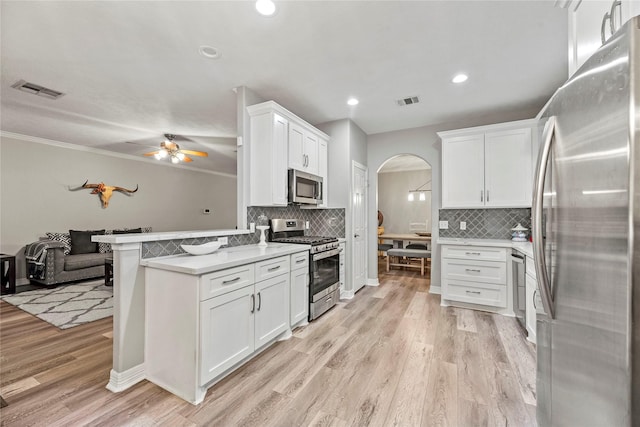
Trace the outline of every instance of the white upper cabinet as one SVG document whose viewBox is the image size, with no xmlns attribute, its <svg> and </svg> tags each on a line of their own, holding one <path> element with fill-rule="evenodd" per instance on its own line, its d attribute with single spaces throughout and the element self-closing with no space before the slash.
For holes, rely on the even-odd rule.
<svg viewBox="0 0 640 427">
<path fill-rule="evenodd" d="M 316 175 L 319 175 L 318 166 L 319 162 L 318 157 L 318 136 L 313 132 L 306 129 L 302 126 L 292 123 L 289 129 L 289 147 L 288 151 L 289 159 L 289 168 L 295 169 Z"/>
<path fill-rule="evenodd" d="M 323 207 L 329 207 L 328 200 L 328 142 L 324 139 L 320 139 L 318 145 L 318 175 L 323 178 L 322 188 L 323 202 L 318 206 Z"/>
<path fill-rule="evenodd" d="M 568 64 L 569 76 L 573 75 L 578 68 L 608 39 L 625 23 L 632 17 L 640 14 L 640 0 L 596 0 L 582 1 L 572 0 L 568 6 L 569 59 Z"/>
<path fill-rule="evenodd" d="M 532 128 L 536 124 L 535 120 L 520 121 L 437 133 L 442 138 L 442 208 L 485 208 L 530 207 L 532 196 Z"/>
<path fill-rule="evenodd" d="M 327 174 L 327 154 L 329 136 L 309 124 L 273 101 L 269 101 L 247 107 L 251 120 L 250 126 L 249 159 L 249 197 L 248 206 L 280 206 L 287 205 L 288 199 L 288 169 L 295 169 L 323 177 L 325 193 L 322 206 L 327 206 L 326 192 Z"/>
<path fill-rule="evenodd" d="M 526 128 L 497 132 L 489 132 L 485 134 L 485 206 L 492 207 L 504 207 L 531 206 L 532 198 L 532 149 L 531 128 Z"/>
<path fill-rule="evenodd" d="M 443 199 L 443 208 L 468 207 L 484 207 L 484 134 L 449 138 L 451 139 L 443 140 L 442 151 L 442 185 L 445 190 L 442 195 Z"/>
<path fill-rule="evenodd" d="M 249 202 L 249 206 L 286 206 L 288 201 L 287 188 L 287 146 L 289 121 L 272 110 L 252 106 L 247 108 L 251 117 L 251 128 Z"/>
</svg>

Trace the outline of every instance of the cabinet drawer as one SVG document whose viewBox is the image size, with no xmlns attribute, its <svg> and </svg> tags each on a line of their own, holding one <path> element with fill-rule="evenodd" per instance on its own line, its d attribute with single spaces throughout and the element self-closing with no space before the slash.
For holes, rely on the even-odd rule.
<svg viewBox="0 0 640 427">
<path fill-rule="evenodd" d="M 303 252 L 291 255 L 291 265 L 290 270 L 294 270 L 302 268 L 307 268 L 308 270 L 309 260 L 309 254 L 306 250 L 305 252 Z"/>
<path fill-rule="evenodd" d="M 443 258 L 450 258 L 461 259 L 476 260 L 491 261 L 506 262 L 506 248 L 494 247 L 459 246 L 445 245 L 443 248 Z"/>
<path fill-rule="evenodd" d="M 263 280 L 278 276 L 282 274 L 290 272 L 290 256 L 284 256 L 255 263 L 255 281 L 259 282 Z"/>
<path fill-rule="evenodd" d="M 218 296 L 254 283 L 254 264 L 249 264 L 242 266 L 223 270 L 203 275 L 200 280 L 200 296 L 199 300 L 203 301 L 213 297 Z"/>
<path fill-rule="evenodd" d="M 443 277 L 447 279 L 471 281 L 478 282 L 491 283 L 502 286 L 506 285 L 506 263 L 496 262 L 473 261 L 450 259 L 445 259 L 443 262 Z"/>
<path fill-rule="evenodd" d="M 525 262 L 525 272 L 534 279 L 537 279 L 537 275 L 535 266 L 533 258 L 527 256 Z"/>
<path fill-rule="evenodd" d="M 450 280 L 445 280 L 445 282 L 443 298 L 450 300 L 482 305 L 505 308 L 507 305 L 507 288 L 503 286 L 485 283 L 470 282 Z"/>
</svg>

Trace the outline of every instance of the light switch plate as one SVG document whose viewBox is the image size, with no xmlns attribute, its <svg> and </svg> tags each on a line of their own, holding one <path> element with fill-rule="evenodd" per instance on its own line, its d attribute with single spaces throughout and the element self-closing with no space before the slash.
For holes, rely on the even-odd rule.
<svg viewBox="0 0 640 427">
<path fill-rule="evenodd" d="M 448 229 L 448 221 L 439 221 L 439 229 Z"/>
<path fill-rule="evenodd" d="M 228 245 L 228 237 L 224 236 L 226 237 L 220 237 L 216 240 L 219 242 L 220 242 L 221 246 L 224 245 Z"/>
<path fill-rule="evenodd" d="M 461 221 L 460 224 L 460 230 L 466 230 L 466 223 L 465 221 Z"/>
<path fill-rule="evenodd" d="M 251 223 L 250 224 L 250 232 L 255 232 L 256 228 L 255 230 L 255 223 L 253 222 Z"/>
</svg>

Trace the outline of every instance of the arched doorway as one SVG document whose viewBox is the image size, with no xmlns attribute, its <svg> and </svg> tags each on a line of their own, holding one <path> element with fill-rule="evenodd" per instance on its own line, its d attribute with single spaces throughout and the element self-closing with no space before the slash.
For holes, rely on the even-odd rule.
<svg viewBox="0 0 640 427">
<path fill-rule="evenodd" d="M 432 169 L 430 164 L 418 156 L 410 154 L 402 154 L 387 159 L 380 167 L 377 172 L 377 207 L 379 214 L 379 223 L 378 236 L 382 233 L 396 235 L 415 236 L 417 240 L 395 241 L 395 245 L 426 245 L 429 249 L 431 244 L 424 235 L 430 231 L 432 226 Z M 392 241 L 388 240 L 379 240 L 381 249 L 388 248 Z M 378 261 L 386 262 L 385 254 L 382 250 Z M 417 232 L 423 236 L 417 236 Z"/>
</svg>

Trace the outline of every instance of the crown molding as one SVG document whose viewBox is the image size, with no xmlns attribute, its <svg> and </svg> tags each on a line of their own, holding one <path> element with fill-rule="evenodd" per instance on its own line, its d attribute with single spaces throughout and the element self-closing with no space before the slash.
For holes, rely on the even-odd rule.
<svg viewBox="0 0 640 427">
<path fill-rule="evenodd" d="M 68 149 L 123 159 L 137 161 L 158 166 L 168 167 L 209 174 L 233 178 L 237 178 L 236 175 L 188 166 L 165 163 L 159 163 L 153 159 L 142 158 L 138 156 L 115 152 L 97 148 L 68 143 L 44 138 L 4 131 L 0 130 L 0 137 L 9 138 L 30 142 L 58 147 Z"/>
</svg>

